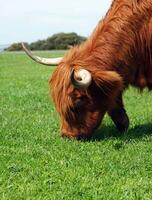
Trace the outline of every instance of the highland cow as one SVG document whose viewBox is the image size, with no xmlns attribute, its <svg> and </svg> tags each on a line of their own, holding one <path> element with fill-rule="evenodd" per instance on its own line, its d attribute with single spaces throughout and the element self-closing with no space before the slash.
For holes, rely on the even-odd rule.
<svg viewBox="0 0 152 200">
<path fill-rule="evenodd" d="M 53 59 L 41 58 L 32 54 L 23 44 L 24 49 L 29 56 L 36 61 L 43 64 L 50 65 L 58 64 L 49 83 L 56 108 L 60 115 L 61 121 L 61 130 L 62 136 L 66 136 L 70 138 L 87 138 L 91 136 L 93 132 L 100 124 L 106 112 L 111 117 L 117 128 L 121 131 L 127 130 L 129 123 L 129 119 L 125 110 L 122 97 L 124 90 L 130 85 L 137 87 L 141 90 L 147 87 L 150 91 L 152 88 L 152 0 L 113 0 L 112 4 L 104 19 L 101 20 L 92 34 L 85 42 L 78 46 L 73 47 L 63 58 Z"/>
</svg>

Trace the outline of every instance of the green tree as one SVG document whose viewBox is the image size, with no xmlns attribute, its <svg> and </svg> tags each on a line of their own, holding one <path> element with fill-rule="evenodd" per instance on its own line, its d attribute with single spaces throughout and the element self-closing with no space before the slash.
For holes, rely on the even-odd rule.
<svg viewBox="0 0 152 200">
<path fill-rule="evenodd" d="M 87 39 L 84 37 L 78 35 L 78 34 L 71 32 L 73 33 L 61 33 L 55 34 L 50 37 L 49 37 L 45 40 L 39 40 L 28 45 L 31 50 L 43 50 L 60 49 L 67 49 L 72 46 L 77 45 L 85 41 Z M 21 43 L 15 43 L 6 49 L 8 51 L 18 51 L 22 50 L 22 48 Z"/>
<path fill-rule="evenodd" d="M 5 49 L 7 51 L 21 51 L 22 50 L 22 46 L 21 43 L 13 43 L 11 46 Z M 28 45 L 28 43 L 24 43 L 27 45 Z"/>
</svg>

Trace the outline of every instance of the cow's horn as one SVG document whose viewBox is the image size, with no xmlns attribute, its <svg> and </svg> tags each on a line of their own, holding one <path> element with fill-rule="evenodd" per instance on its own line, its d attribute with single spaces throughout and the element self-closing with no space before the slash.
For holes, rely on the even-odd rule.
<svg viewBox="0 0 152 200">
<path fill-rule="evenodd" d="M 22 43 L 22 46 L 27 55 L 35 61 L 41 64 L 47 65 L 51 66 L 49 65 L 57 65 L 61 62 L 62 58 L 63 57 L 55 58 L 44 58 L 37 56 L 33 54 L 32 53 L 25 45 L 26 44 Z"/>
<path fill-rule="evenodd" d="M 84 69 L 79 69 L 81 70 L 76 71 L 73 69 L 71 73 L 71 81 L 74 86 L 79 89 L 84 89 L 88 88 L 92 81 L 92 77 L 90 72 Z"/>
</svg>

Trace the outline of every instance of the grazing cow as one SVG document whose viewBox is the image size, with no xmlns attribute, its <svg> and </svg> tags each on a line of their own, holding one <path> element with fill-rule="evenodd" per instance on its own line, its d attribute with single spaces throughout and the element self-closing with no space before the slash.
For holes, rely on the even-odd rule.
<svg viewBox="0 0 152 200">
<path fill-rule="evenodd" d="M 41 58 L 34 55 L 23 45 L 26 52 L 31 58 L 40 63 L 48 65 L 58 64 L 58 66 L 54 72 L 50 82 L 51 91 L 56 108 L 60 115 L 61 121 L 61 130 L 62 136 L 66 136 L 70 138 L 86 138 L 90 137 L 92 133 L 100 124 L 106 112 L 109 114 L 116 126 L 121 132 L 127 129 L 129 125 L 129 120 L 124 107 L 122 97 L 123 91 L 130 85 L 137 87 L 141 90 L 146 87 L 150 90 L 152 89 L 152 0 L 114 0 L 104 19 L 101 20 L 92 34 L 84 43 L 69 50 L 63 58 L 53 59 Z"/>
</svg>

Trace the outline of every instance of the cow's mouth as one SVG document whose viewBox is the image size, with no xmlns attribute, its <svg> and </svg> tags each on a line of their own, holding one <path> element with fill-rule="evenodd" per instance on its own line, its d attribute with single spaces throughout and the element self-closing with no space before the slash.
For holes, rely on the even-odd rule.
<svg viewBox="0 0 152 200">
<path fill-rule="evenodd" d="M 86 129 L 86 127 L 84 130 L 80 131 L 79 132 L 76 128 L 75 131 L 70 131 L 72 130 L 68 131 L 67 129 L 63 128 L 61 132 L 61 136 L 64 137 L 66 137 L 70 139 L 83 140 L 89 140 L 93 135 L 93 134 L 100 125 L 102 121 L 103 117 L 101 117 L 101 118 L 97 120 L 96 124 L 95 124 L 91 127 Z"/>
</svg>

